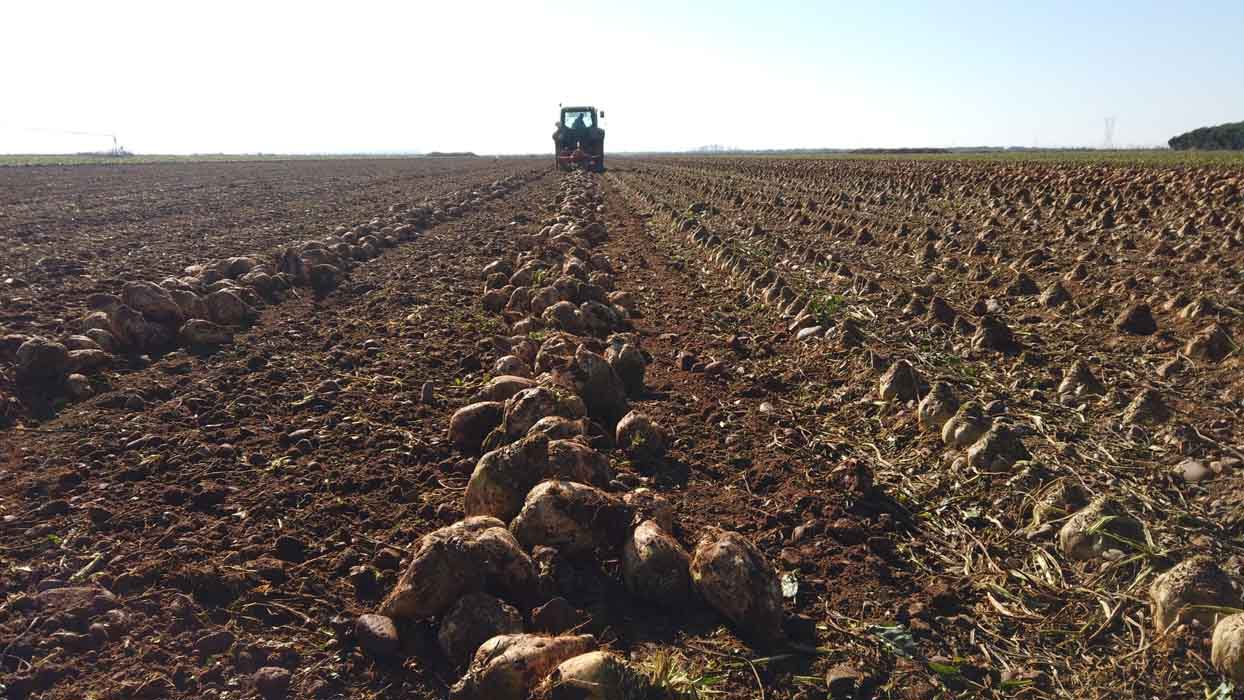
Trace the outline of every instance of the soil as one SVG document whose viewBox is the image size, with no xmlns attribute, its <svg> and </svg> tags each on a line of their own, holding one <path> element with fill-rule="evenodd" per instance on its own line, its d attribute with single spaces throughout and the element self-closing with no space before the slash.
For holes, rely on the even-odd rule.
<svg viewBox="0 0 1244 700">
<path fill-rule="evenodd" d="M 638 299 L 634 329 L 650 357 L 645 393 L 630 402 L 670 431 L 673 448 L 657 465 L 641 465 L 609 452 L 616 472 L 667 497 L 676 510 L 675 536 L 690 550 L 708 527 L 736 530 L 754 541 L 797 591 L 785 601 L 792 647 L 755 649 L 703 604 L 670 613 L 628 599 L 615 557 L 577 566 L 574 605 L 600 642 L 639 662 L 669 650 L 728 697 L 821 698 L 840 686 L 825 681 L 845 664 L 859 673 L 863 696 L 1196 696 L 1217 685 L 1203 629 L 1155 644 L 1145 596 L 1152 576 L 1192 553 L 1207 553 L 1244 583 L 1244 466 L 1228 462 L 1240 454 L 1244 391 L 1239 350 L 1169 378 L 1156 371 L 1212 320 L 1242 338 L 1240 172 L 1228 169 L 1130 169 L 1119 167 L 706 158 L 615 160 L 601 181 L 616 286 Z M 480 271 L 556 212 L 562 175 L 541 162 L 447 159 L 0 169 L 0 236 L 10 253 L 0 270 L 0 333 L 65 335 L 91 292 L 116 293 L 125 279 L 159 280 L 205 258 L 252 254 L 381 216 L 392 204 L 418 202 L 518 175 L 521 184 L 358 266 L 331 295 L 298 294 L 265 308 L 253 328 L 214 353 L 173 352 L 107 370 L 107 390 L 82 403 L 53 396 L 0 431 L 3 684 L 13 698 L 256 697 L 252 674 L 272 665 L 292 672 L 289 697 L 445 697 L 459 674 L 440 654 L 431 623 L 403 624 L 401 654 L 379 659 L 357 647 L 353 623 L 390 589 L 419 536 L 462 518 L 462 492 L 475 461 L 453 450 L 445 434 L 449 416 L 486 380 L 505 321 L 481 308 Z M 976 473 L 916 423 L 916 403 L 881 402 L 876 387 L 886 366 L 899 357 L 1017 425 L 1034 462 L 1004 476 Z M 1028 531 L 1034 494 L 1057 477 L 1124 500 L 1153 538 L 1142 554 L 1122 562 L 1072 563 L 1060 553 L 1055 535 Z M 830 334 L 800 341 L 791 321 L 690 238 L 698 227 L 722 238 L 753 271 L 776 271 L 815 312 Z M 993 298 L 1022 348 L 1009 354 L 972 346 L 971 337 L 910 308 L 937 295 L 975 326 L 978 304 Z M 1088 276 L 1064 283 L 1073 300 L 1056 308 L 1005 291 L 1022 271 L 1044 289 L 1081 262 Z M 1143 388 L 1156 388 L 1176 412 L 1166 424 L 1131 426 L 1120 417 Z M 1056 390 L 1064 370 L 1086 357 L 1107 395 L 1062 399 Z M 1113 329 L 1114 316 L 1135 300 L 1151 303 L 1159 331 L 1140 337 Z M 1213 299 L 1213 317 L 1184 318 L 1163 304 L 1180 291 Z M 1226 465 L 1198 484 L 1172 477 L 1172 466 L 1188 458 Z M 72 605 L 39 595 L 68 585 L 98 587 Z M 838 339 L 849 319 L 863 330 L 859 346 Z M 1175 254 L 1150 254 L 1166 238 Z"/>
<path fill-rule="evenodd" d="M 15 332 L 54 333 L 61 331 L 88 293 L 114 293 L 122 281 L 132 279 L 160 280 L 204 260 L 261 253 L 291 242 L 321 235 L 343 223 L 369 219 L 396 204 L 422 201 L 544 165 L 541 161 L 472 158 L 233 162 L 0 168 L 0 237 L 7 251 L 0 265 L 0 323 Z"/>
</svg>

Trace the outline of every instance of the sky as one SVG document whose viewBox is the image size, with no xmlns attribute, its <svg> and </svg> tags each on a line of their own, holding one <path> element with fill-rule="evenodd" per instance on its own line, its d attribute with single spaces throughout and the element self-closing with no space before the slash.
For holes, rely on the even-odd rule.
<svg viewBox="0 0 1244 700">
<path fill-rule="evenodd" d="M 120 144 L 135 153 L 313 153 L 471 151 L 483 154 L 549 151 L 558 104 L 592 104 L 606 111 L 606 151 L 683 150 L 711 144 L 742 148 L 974 146 L 1102 146 L 1107 117 L 1115 117 L 1115 146 L 1160 145 L 1173 135 L 1201 126 L 1244 120 L 1244 1 L 1084 2 L 832 2 L 522 1 L 287 2 L 275 0 L 184 2 L 13 0 L 0 3 L 0 153 L 57 153 L 107 149 L 114 132 Z"/>
</svg>

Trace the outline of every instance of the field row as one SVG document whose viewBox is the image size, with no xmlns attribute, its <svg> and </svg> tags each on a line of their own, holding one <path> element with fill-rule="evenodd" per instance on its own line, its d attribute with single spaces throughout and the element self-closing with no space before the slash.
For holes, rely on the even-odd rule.
<svg viewBox="0 0 1244 700">
<path fill-rule="evenodd" d="M 1177 172 L 946 166 L 924 163 L 735 162 L 709 159 L 646 162 L 616 176 L 686 253 L 687 263 L 720 278 L 765 308 L 801 348 L 800 390 L 778 407 L 813 445 L 875 465 L 875 482 L 905 507 L 916 534 L 900 548 L 914 570 L 966 586 L 975 621 L 953 644 L 960 655 L 976 647 L 991 666 L 1030 668 L 1036 679 L 1074 678 L 1086 692 L 1116 677 L 1141 678 L 1127 693 L 1158 692 L 1202 678 L 1203 668 L 1164 663 L 1183 652 L 1150 651 L 1184 604 L 1237 607 L 1241 563 L 1240 440 L 1237 432 L 1244 401 L 1239 348 L 1243 235 L 1238 178 L 1233 172 Z M 1163 588 L 1193 570 L 1204 588 L 1172 594 Z M 1192 631 L 1183 642 L 1198 650 L 1208 638 Z M 942 627 L 940 644 L 959 636 Z M 1206 636 L 1215 615 L 1200 618 Z"/>
<path fill-rule="evenodd" d="M 0 263 L 0 322 L 14 332 L 63 333 L 85 297 L 95 292 L 112 293 L 127 280 L 142 279 L 154 281 L 181 275 L 187 266 L 230 257 L 260 255 L 290 243 L 319 237 L 348 222 L 442 199 L 469 200 L 471 191 L 499 179 L 530 173 L 543 163 L 519 160 L 498 163 L 481 159 L 162 164 L 109 167 L 73 167 L 30 170 L 0 170 L 0 238 L 6 243 L 6 256 Z"/>
</svg>

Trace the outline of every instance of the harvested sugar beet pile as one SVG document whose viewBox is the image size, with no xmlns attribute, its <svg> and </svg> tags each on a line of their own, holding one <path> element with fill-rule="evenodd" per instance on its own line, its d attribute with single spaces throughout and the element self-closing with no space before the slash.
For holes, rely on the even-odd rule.
<svg viewBox="0 0 1244 700">
<path fill-rule="evenodd" d="M 616 448 L 646 469 L 660 469 L 669 438 L 664 429 L 628 406 L 628 395 L 643 394 L 646 360 L 614 284 L 611 260 L 595 250 L 608 237 L 598 179 L 578 172 L 564 179 L 558 215 L 536 234 L 520 240 L 516 260 L 498 260 L 485 267 L 484 308 L 501 314 L 515 334 L 491 339 L 505 353 L 495 364 L 516 374 L 496 377 L 449 419 L 449 440 L 468 455 L 482 452 L 467 484 L 463 507 L 468 518 L 423 537 L 409 565 L 376 612 L 359 618 L 359 629 L 430 619 L 438 623 L 441 649 L 456 664 L 471 661 L 450 695 L 465 700 L 522 700 L 537 692 L 555 698 L 676 698 L 678 690 L 660 686 L 621 657 L 597 650 L 599 642 L 590 634 L 539 635 L 523 629 L 533 610 L 582 593 L 555 569 L 598 567 L 601 562 L 622 558 L 621 581 L 629 595 L 671 610 L 687 604 L 695 592 L 746 637 L 769 644 L 782 638 L 782 596 L 776 572 L 760 551 L 737 532 L 707 533 L 692 557 L 668 530 L 674 527 L 659 497 L 627 487 L 598 450 Z M 371 646 L 379 654 L 389 653 L 397 644 L 386 639 Z M 664 525 L 645 516 L 665 510 Z"/>
</svg>

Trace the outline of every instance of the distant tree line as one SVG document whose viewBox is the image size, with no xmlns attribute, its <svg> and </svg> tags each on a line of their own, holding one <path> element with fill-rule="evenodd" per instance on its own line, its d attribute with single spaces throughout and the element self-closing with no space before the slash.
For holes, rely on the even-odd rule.
<svg viewBox="0 0 1244 700">
<path fill-rule="evenodd" d="M 1168 143 L 1171 148 L 1177 150 L 1244 150 L 1244 122 L 1235 122 L 1216 126 L 1199 128 L 1171 138 Z"/>
</svg>

